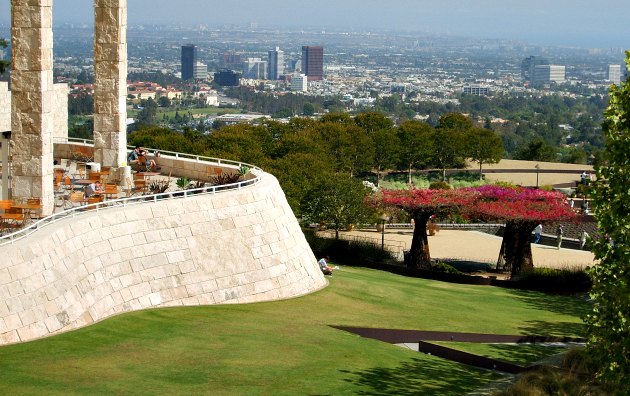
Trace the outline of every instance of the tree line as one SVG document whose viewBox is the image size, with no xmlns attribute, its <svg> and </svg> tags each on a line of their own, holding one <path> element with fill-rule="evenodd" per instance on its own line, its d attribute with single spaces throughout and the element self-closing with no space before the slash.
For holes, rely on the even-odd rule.
<svg viewBox="0 0 630 396">
<path fill-rule="evenodd" d="M 424 169 L 440 169 L 444 178 L 446 169 L 464 167 L 466 158 L 478 161 L 480 165 L 498 162 L 503 153 L 502 141 L 494 131 L 475 127 L 467 117 L 457 113 L 449 113 L 441 117 L 436 128 L 424 122 L 412 120 L 403 122 L 400 126 L 395 126 L 390 118 L 380 113 L 370 112 L 359 114 L 353 117 L 345 113 L 330 113 L 317 120 L 306 118 L 293 118 L 287 124 L 271 120 L 258 125 L 238 125 L 226 126 L 208 136 L 188 127 L 181 134 L 164 128 L 145 126 L 130 135 L 131 144 L 235 160 L 255 164 L 274 174 L 278 178 L 293 209 L 297 214 L 301 213 L 301 203 L 309 188 L 322 180 L 337 180 L 341 177 L 353 178 L 358 182 L 358 176 L 372 175 L 378 184 L 386 173 L 391 171 L 406 172 L 410 184 L 412 173 Z"/>
</svg>

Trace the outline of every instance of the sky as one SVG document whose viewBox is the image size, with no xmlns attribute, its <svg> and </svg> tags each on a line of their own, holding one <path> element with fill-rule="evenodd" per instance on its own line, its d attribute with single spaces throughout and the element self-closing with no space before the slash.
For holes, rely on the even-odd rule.
<svg viewBox="0 0 630 396">
<path fill-rule="evenodd" d="M 234 25 L 245 25 L 254 21 L 260 26 L 346 30 L 400 30 L 481 38 L 499 38 L 519 40 L 535 44 L 566 46 L 612 48 L 630 48 L 630 24 L 627 17 L 630 13 L 630 0 L 515 0 L 333 0 L 299 1 L 273 0 L 233 0 L 229 1 L 191 0 L 127 0 L 129 9 L 129 24 L 205 24 L 209 26 Z M 92 23 L 92 0 L 54 0 L 54 23 L 77 22 Z M 10 20 L 10 0 L 0 0 L 0 23 L 8 24 Z"/>
</svg>

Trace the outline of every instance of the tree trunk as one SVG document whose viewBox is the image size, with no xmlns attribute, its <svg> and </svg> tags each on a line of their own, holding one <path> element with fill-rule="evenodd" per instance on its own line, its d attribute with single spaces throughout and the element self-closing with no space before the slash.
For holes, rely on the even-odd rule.
<svg viewBox="0 0 630 396">
<path fill-rule="evenodd" d="M 410 261 L 407 266 L 420 269 L 431 269 L 431 261 L 427 235 L 427 223 L 431 215 L 422 213 L 424 214 L 413 215 L 415 224 L 411 247 L 410 250 Z"/>
<path fill-rule="evenodd" d="M 511 269 L 511 277 L 513 277 L 521 272 L 533 270 L 533 261 L 531 247 L 531 234 L 536 225 L 533 223 L 522 223 L 518 224 L 507 222 L 502 244 L 504 248 L 503 255 L 506 267 Z"/>
<path fill-rule="evenodd" d="M 408 185 L 411 186 L 412 184 L 412 173 L 411 175 L 412 170 L 412 166 L 410 165 L 409 164 L 408 173 Z"/>
<path fill-rule="evenodd" d="M 479 165 L 479 179 L 480 181 L 483 180 L 482 166 L 482 162 L 480 160 Z"/>
<path fill-rule="evenodd" d="M 446 168 L 442 168 L 442 181 L 445 182 L 446 182 Z"/>
<path fill-rule="evenodd" d="M 376 186 L 379 187 L 380 187 L 381 173 L 381 167 L 379 167 L 381 166 L 377 167 L 377 181 Z"/>
</svg>

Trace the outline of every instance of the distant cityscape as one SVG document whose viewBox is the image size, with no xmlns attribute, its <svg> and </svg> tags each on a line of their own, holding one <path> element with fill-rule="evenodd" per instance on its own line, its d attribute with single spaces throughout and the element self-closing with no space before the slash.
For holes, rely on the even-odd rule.
<svg viewBox="0 0 630 396">
<path fill-rule="evenodd" d="M 465 95 L 480 96 L 492 101 L 507 97 L 540 98 L 552 95 L 571 100 L 606 99 L 610 84 L 619 84 L 626 76 L 622 48 L 592 49 L 535 46 L 512 40 L 487 40 L 402 33 L 340 32 L 269 30 L 252 25 L 245 28 L 215 29 L 204 27 L 130 26 L 128 30 L 128 104 L 130 109 L 141 109 L 143 101 L 164 98 L 170 101 L 191 98 L 196 106 L 246 108 L 231 88 L 239 87 L 273 98 L 291 93 L 322 101 L 335 99 L 344 111 L 365 111 L 390 99 L 414 109 L 406 116 L 425 121 L 432 115 L 423 109 L 430 103 L 455 110 Z M 92 55 L 92 27 L 64 25 L 55 29 L 55 77 L 57 82 L 67 82 L 71 87 L 71 97 L 78 98 L 91 95 Z M 248 122 L 275 114 L 234 115 L 213 113 L 194 120 L 210 125 L 217 121 Z M 487 125 L 506 122 L 500 115 L 482 115 Z M 552 127 L 570 131 L 573 127 L 567 120 Z M 601 114 L 591 114 L 596 125 Z M 129 123 L 133 123 L 136 112 L 131 111 Z M 2 25 L 0 32 L 1 38 L 8 29 Z M 319 105 L 315 111 L 328 111 Z M 190 126 L 195 126 L 190 113 Z M 293 111 L 286 115 L 301 115 Z"/>
</svg>

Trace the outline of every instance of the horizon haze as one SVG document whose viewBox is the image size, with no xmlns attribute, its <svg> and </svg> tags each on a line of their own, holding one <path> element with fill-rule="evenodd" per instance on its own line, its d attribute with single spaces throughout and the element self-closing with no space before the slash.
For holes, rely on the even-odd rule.
<svg viewBox="0 0 630 396">
<path fill-rule="evenodd" d="M 246 26 L 252 22 L 262 27 L 378 31 L 391 30 L 468 37 L 483 39 L 500 39 L 517 40 L 540 45 L 612 48 L 630 48 L 630 26 L 624 18 L 630 11 L 630 2 L 618 0 L 604 0 L 596 3 L 584 0 L 569 0 L 547 1 L 535 0 L 510 2 L 508 7 L 504 1 L 494 0 L 482 0 L 474 2 L 462 0 L 448 0 L 437 3 L 433 1 L 393 0 L 385 4 L 375 0 L 346 0 L 342 2 L 327 0 L 302 4 L 273 0 L 264 2 L 248 0 L 210 3 L 202 0 L 180 0 L 176 2 L 164 0 L 128 0 L 128 25 L 154 24 L 163 25 L 205 25 L 212 27 L 231 25 Z M 54 24 L 78 23 L 93 24 L 93 2 L 84 0 L 56 0 L 54 4 Z M 0 0 L 0 23 L 10 24 L 10 0 Z"/>
</svg>

